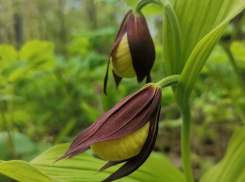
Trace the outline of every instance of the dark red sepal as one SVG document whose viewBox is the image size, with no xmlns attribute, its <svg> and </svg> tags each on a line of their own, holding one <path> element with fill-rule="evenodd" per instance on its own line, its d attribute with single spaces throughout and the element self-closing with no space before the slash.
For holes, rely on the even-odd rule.
<svg viewBox="0 0 245 182">
<path fill-rule="evenodd" d="M 129 45 L 131 55 L 134 69 L 136 73 L 138 82 L 140 82 L 149 74 L 152 67 L 154 63 L 155 57 L 155 50 L 153 41 L 148 28 L 147 23 L 143 15 L 136 15 L 130 14 L 128 21 L 127 32 L 128 43 Z"/>
<path fill-rule="evenodd" d="M 116 85 L 116 89 L 118 89 L 118 86 L 122 79 L 122 78 L 117 75 L 114 71 L 112 71 L 113 73 L 114 78 Z"/>
<path fill-rule="evenodd" d="M 128 161 L 129 160 L 124 160 L 120 161 L 110 161 L 105 164 L 99 171 L 100 172 L 101 172 L 108 168 L 121 163 Z"/>
<path fill-rule="evenodd" d="M 147 75 L 146 82 L 146 83 L 150 83 L 151 82 L 151 78 L 150 73 Z"/>
</svg>

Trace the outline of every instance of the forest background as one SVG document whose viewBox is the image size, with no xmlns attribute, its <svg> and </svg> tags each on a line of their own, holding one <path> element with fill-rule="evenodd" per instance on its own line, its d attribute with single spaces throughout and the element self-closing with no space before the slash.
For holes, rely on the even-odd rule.
<svg viewBox="0 0 245 182">
<path fill-rule="evenodd" d="M 98 117 L 111 108 L 124 97 L 142 87 L 144 83 L 138 84 L 136 79 L 124 79 L 117 90 L 112 76 L 110 73 L 108 84 L 108 97 L 103 94 L 103 83 L 109 52 L 122 19 L 125 14 L 136 1 L 104 0 L 14 0 L 9 1 L 0 0 L 0 122 L 0 160 L 20 159 L 29 161 L 51 146 L 65 142 L 70 142 L 81 131 L 96 121 Z M 192 162 L 195 179 L 199 179 L 209 168 L 219 162 L 224 155 L 229 140 L 234 130 L 245 122 L 245 97 L 240 85 L 244 86 L 245 76 L 245 23 L 244 12 L 242 12 L 229 23 L 221 39 L 214 49 L 202 71 L 193 91 L 194 98 L 191 102 L 193 121 L 191 142 Z M 181 169 L 180 142 L 181 120 L 179 111 L 175 103 L 171 88 L 165 88 L 163 92 L 162 106 L 159 133 L 154 150 L 162 153 L 167 156 L 174 165 Z M 162 32 L 163 14 L 161 8 L 151 4 L 145 7 L 143 11 L 148 23 L 155 44 L 156 58 L 152 73 L 153 82 L 157 82 L 161 78 L 165 76 L 162 42 Z M 14 143 L 8 143 L 8 131 L 11 131 Z M 230 54 L 224 46 L 230 42 Z M 235 60 L 236 67 L 232 66 L 232 59 Z M 241 77 L 237 78 L 236 71 L 240 73 Z M 6 177 L 0 176 L 2 178 L 7 181 Z M 234 67 L 239 69 L 234 71 Z"/>
</svg>

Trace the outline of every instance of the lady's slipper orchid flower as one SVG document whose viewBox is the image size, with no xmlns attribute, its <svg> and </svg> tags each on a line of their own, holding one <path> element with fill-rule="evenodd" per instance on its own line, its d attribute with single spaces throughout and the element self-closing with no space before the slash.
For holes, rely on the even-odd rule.
<svg viewBox="0 0 245 182">
<path fill-rule="evenodd" d="M 104 80 L 104 91 L 106 95 L 106 89 L 108 77 L 109 64 L 112 63 L 112 69 L 117 88 L 122 78 L 131 78 L 136 76 L 139 83 L 146 77 L 147 77 L 146 81 L 147 83 L 151 81 L 150 75 L 150 71 L 154 63 L 155 57 L 155 51 L 154 44 L 152 39 L 148 28 L 147 23 L 143 15 L 139 11 L 136 15 L 130 10 L 125 16 L 121 24 L 120 28 L 113 45 L 110 52 L 105 79 Z"/>
<path fill-rule="evenodd" d="M 158 130 L 158 125 L 159 113 L 161 105 L 161 99 L 162 93 L 161 88 L 156 84 L 150 83 L 145 85 L 142 89 L 128 96 L 122 100 L 111 109 L 103 115 L 91 126 L 80 133 L 73 141 L 66 153 L 58 159 L 56 161 L 66 157 L 69 159 L 91 148 L 95 154 L 96 154 L 101 158 L 110 161 L 98 171 L 102 171 L 107 168 L 114 165 L 125 162 L 126 163 L 102 182 L 109 182 L 123 177 L 130 174 L 140 167 L 147 159 L 153 149 L 155 143 Z"/>
</svg>

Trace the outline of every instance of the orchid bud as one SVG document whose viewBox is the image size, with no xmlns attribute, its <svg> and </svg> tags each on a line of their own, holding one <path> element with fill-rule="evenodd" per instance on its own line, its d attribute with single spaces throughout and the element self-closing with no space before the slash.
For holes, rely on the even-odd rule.
<svg viewBox="0 0 245 182">
<path fill-rule="evenodd" d="M 112 53 L 110 60 L 111 62 L 113 71 L 120 77 L 129 78 L 135 77 L 136 75 L 133 65 L 128 42 L 127 36 L 127 32 L 122 38 L 121 40 Z"/>
<path fill-rule="evenodd" d="M 157 136 L 159 115 L 161 104 L 161 96 L 162 94 L 161 89 L 157 84 L 149 83 L 139 90 L 123 99 L 110 110 L 103 115 L 91 126 L 80 133 L 73 141 L 66 153 L 58 159 L 56 161 L 66 157 L 69 158 L 76 156 L 91 148 L 94 152 L 96 154 L 103 159 L 110 161 L 98 171 L 102 171 L 114 165 L 125 162 L 119 169 L 101 182 L 109 182 L 123 177 L 130 174 L 140 167 L 147 159 L 153 149 Z"/>
<path fill-rule="evenodd" d="M 130 10 L 125 16 L 121 24 L 120 28 L 110 52 L 104 84 L 104 91 L 106 95 L 106 89 L 108 77 L 109 64 L 112 63 L 112 69 L 116 85 L 117 88 L 122 78 L 131 78 L 136 76 L 139 83 L 147 76 L 146 83 L 151 81 L 150 75 L 150 71 L 153 66 L 155 58 L 155 51 L 154 44 L 152 39 L 145 19 L 143 15 L 139 11 L 136 15 Z"/>
</svg>

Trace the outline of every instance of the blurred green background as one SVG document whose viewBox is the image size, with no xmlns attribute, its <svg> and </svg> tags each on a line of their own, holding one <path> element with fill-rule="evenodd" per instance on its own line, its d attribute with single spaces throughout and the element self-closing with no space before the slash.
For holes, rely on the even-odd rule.
<svg viewBox="0 0 245 182">
<path fill-rule="evenodd" d="M 29 161 L 46 149 L 56 144 L 70 142 L 81 131 L 96 121 L 98 117 L 111 108 L 124 97 L 142 87 L 144 83 L 137 84 L 136 79 L 123 79 L 117 92 L 111 71 L 108 82 L 108 96 L 103 95 L 103 81 L 109 52 L 124 15 L 136 1 L 124 0 L 23 0 L 0 0 L 0 151 L 0 160 L 21 159 Z M 211 166 L 218 162 L 223 156 L 229 139 L 233 130 L 238 126 L 245 122 L 245 97 L 241 85 L 245 83 L 245 22 L 242 18 L 244 11 L 229 23 L 219 44 L 215 47 L 196 84 L 191 102 L 192 106 L 193 122 L 191 143 L 192 147 L 193 165 L 196 180 Z M 180 143 L 180 131 L 181 123 L 180 114 L 174 100 L 171 88 L 164 88 L 163 94 L 159 133 L 154 150 L 165 153 L 177 167 L 181 168 Z M 163 15 L 162 11 L 157 5 L 149 5 L 144 8 L 143 12 L 146 17 L 155 44 L 156 58 L 151 74 L 154 83 L 166 76 L 161 42 Z M 229 57 L 223 46 L 230 42 L 230 50 L 241 75 L 240 80 L 235 73 Z M 235 32 L 236 37 L 230 41 Z"/>
</svg>

